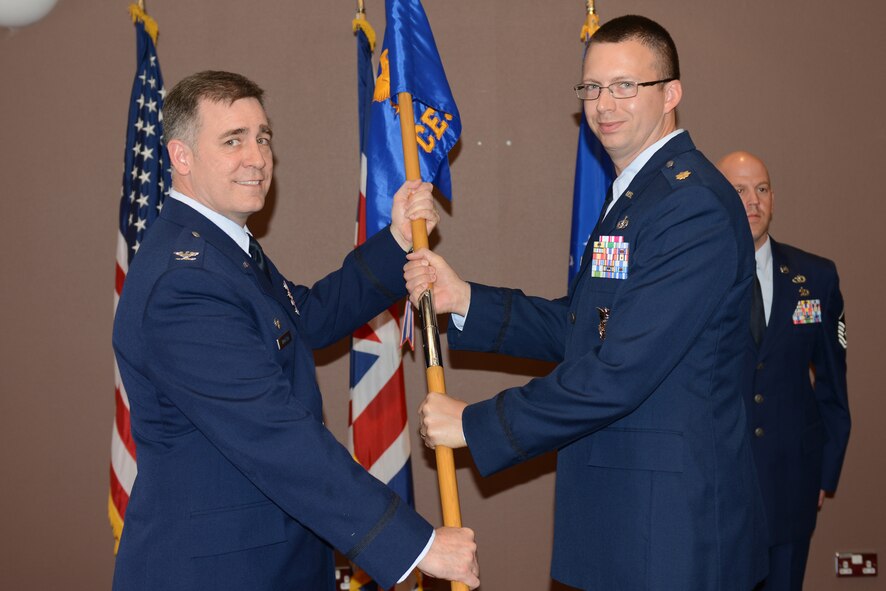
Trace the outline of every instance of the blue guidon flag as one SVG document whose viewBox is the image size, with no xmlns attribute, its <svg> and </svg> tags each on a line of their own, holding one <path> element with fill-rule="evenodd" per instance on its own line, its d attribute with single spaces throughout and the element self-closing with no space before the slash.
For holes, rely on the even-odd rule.
<svg viewBox="0 0 886 591">
<path fill-rule="evenodd" d="M 440 192 L 450 199 L 452 194 L 448 158 L 448 153 L 460 138 L 461 122 L 426 15 L 419 0 L 387 0 L 386 5 L 386 27 L 365 147 L 368 167 L 367 186 L 367 234 L 375 233 L 389 224 L 392 196 L 405 180 L 403 153 L 397 102 L 399 92 L 411 92 L 416 121 L 415 128 L 422 180 L 433 183 Z"/>
</svg>

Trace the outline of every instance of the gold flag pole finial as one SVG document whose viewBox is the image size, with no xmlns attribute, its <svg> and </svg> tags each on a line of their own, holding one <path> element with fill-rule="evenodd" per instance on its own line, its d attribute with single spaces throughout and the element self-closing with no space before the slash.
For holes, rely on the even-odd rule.
<svg viewBox="0 0 886 591">
<path fill-rule="evenodd" d="M 365 17 L 365 13 L 364 0 L 357 0 L 356 15 L 352 22 L 353 31 L 355 34 L 358 30 L 362 30 L 366 36 L 370 46 L 370 51 L 374 52 L 377 37 L 373 28 Z"/>
<path fill-rule="evenodd" d="M 588 43 L 593 35 L 599 28 L 599 18 L 595 11 L 594 0 L 586 0 L 586 9 L 587 15 L 586 20 L 581 30 L 580 36 L 581 42 Z"/>
<path fill-rule="evenodd" d="M 144 9 L 144 0 L 139 0 L 138 4 L 130 4 L 129 10 L 133 23 L 140 21 L 144 24 L 145 29 L 152 39 L 155 45 L 157 44 L 158 30 L 158 26 L 155 20 L 149 16 Z"/>
</svg>

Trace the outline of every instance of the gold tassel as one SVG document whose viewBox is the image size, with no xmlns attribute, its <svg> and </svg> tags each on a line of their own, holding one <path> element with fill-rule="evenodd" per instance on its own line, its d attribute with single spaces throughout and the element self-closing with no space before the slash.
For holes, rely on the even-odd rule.
<svg viewBox="0 0 886 591">
<path fill-rule="evenodd" d="M 599 28 L 599 17 L 594 13 L 589 12 L 586 23 L 583 25 L 580 36 L 581 42 L 588 43 L 593 35 Z"/>
<path fill-rule="evenodd" d="M 358 30 L 362 30 L 366 36 L 370 45 L 371 52 L 374 52 L 376 41 L 376 34 L 373 28 L 365 17 L 364 13 L 358 13 L 352 22 L 353 30 L 355 34 Z"/>
<path fill-rule="evenodd" d="M 114 555 L 116 555 L 118 551 L 121 536 L 124 523 L 123 520 L 117 510 L 109 491 L 108 506 L 108 516 L 110 521 L 115 542 L 114 545 Z"/>
<path fill-rule="evenodd" d="M 376 80 L 373 98 L 373 102 L 381 102 L 391 98 L 390 83 L 390 68 L 388 58 L 388 50 L 386 49 L 381 54 L 379 58 L 379 64 L 381 71 Z"/>
<path fill-rule="evenodd" d="M 145 29 L 152 39 L 155 45 L 157 44 L 158 26 L 155 20 L 149 16 L 147 14 L 139 5 L 131 4 L 129 7 L 129 11 L 133 21 L 133 23 L 140 21 L 144 23 Z"/>
</svg>

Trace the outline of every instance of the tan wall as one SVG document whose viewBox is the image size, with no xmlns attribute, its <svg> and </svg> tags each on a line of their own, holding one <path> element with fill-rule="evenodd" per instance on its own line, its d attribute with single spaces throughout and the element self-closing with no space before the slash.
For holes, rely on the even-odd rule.
<svg viewBox="0 0 886 591">
<path fill-rule="evenodd" d="M 4 213 L 0 218 L 0 249 L 7 268 L 0 286 L 2 349 L 0 376 L 0 589 L 108 589 L 113 566 L 111 538 L 105 515 L 109 444 L 113 411 L 113 370 L 110 340 L 116 224 L 129 93 L 134 70 L 134 34 L 124 2 L 63 0 L 43 22 L 14 32 L 0 31 L 0 169 Z M 886 521 L 882 509 L 886 401 L 881 396 L 883 345 L 879 335 L 884 298 L 884 193 L 877 181 L 885 137 L 882 27 L 886 10 L 879 2 L 809 0 L 685 0 L 681 2 L 599 0 L 598 8 L 607 19 L 630 11 L 651 16 L 669 28 L 681 52 L 685 93 L 679 119 L 711 159 L 739 147 L 767 158 L 778 194 L 774 236 L 836 260 L 848 309 L 850 384 L 854 428 L 839 493 L 826 502 L 812 546 L 806 589 L 875 589 L 876 580 L 837 581 L 832 567 L 835 550 L 886 551 Z M 570 87 L 579 77 L 582 0 L 426 0 L 426 6 L 463 120 L 464 133 L 452 169 L 456 198 L 443 221 L 437 247 L 465 276 L 553 297 L 564 293 L 578 106 Z M 266 249 L 291 278 L 310 283 L 335 266 L 352 244 L 357 178 L 354 42 L 350 32 L 353 1 L 246 2 L 231 0 L 178 2 L 153 0 L 147 6 L 160 25 L 159 54 L 168 88 L 187 73 L 208 68 L 242 71 L 266 88 L 275 129 L 276 187 L 271 214 L 254 223 Z M 467 455 L 458 454 L 464 521 L 478 531 L 485 589 L 547 590 L 552 527 L 553 458 L 549 456 L 488 479 L 479 478 Z M 544 371 L 546 367 L 491 356 L 463 354 L 447 358 L 449 391 L 473 402 Z M 346 432 L 347 384 L 346 343 L 319 354 L 328 425 L 342 439 Z M 413 432 L 415 482 L 419 508 L 434 521 L 440 519 L 431 460 Z M 416 408 L 425 386 L 419 355 L 406 359 L 408 407 Z M 370 21 L 383 29 L 382 0 L 367 0 Z"/>
</svg>

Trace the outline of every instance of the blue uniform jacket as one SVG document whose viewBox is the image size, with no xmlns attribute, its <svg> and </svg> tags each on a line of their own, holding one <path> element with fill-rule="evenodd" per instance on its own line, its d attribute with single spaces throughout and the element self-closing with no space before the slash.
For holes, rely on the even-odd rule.
<svg viewBox="0 0 886 591">
<path fill-rule="evenodd" d="M 169 198 L 132 264 L 117 310 L 113 341 L 122 380 L 130 401 L 132 430 L 137 448 L 138 473 L 125 517 L 113 588 L 120 591 L 204 590 L 331 591 L 334 584 L 333 546 L 349 556 L 387 588 L 408 569 L 431 535 L 432 527 L 380 482 L 363 470 L 325 427 L 312 350 L 333 343 L 380 312 L 405 293 L 401 271 L 405 256 L 388 231 L 380 233 L 346 257 L 342 268 L 308 288 L 286 281 L 271 264 L 271 283 L 223 230 L 188 206 Z"/>
<path fill-rule="evenodd" d="M 844 308 L 836 267 L 831 261 L 770 239 L 773 262 L 773 295 L 770 318 L 758 351 L 754 348 L 756 363 L 754 387 L 746 398 L 755 459 L 773 545 L 810 537 L 815 526 L 819 490 L 836 491 L 850 430 L 850 418 L 847 395 Z M 811 367 L 815 378 L 809 379 Z"/>
<path fill-rule="evenodd" d="M 742 393 L 750 387 L 752 360 L 748 352 L 748 322 L 754 264 L 752 240 L 740 200 L 734 190 L 694 146 L 688 134 L 682 132 L 651 157 L 591 237 L 578 274 L 567 296 L 553 301 L 525 296 L 521 291 L 472 285 L 470 310 L 462 331 L 448 330 L 451 348 L 488 351 L 560 362 L 550 374 L 466 408 L 463 418 L 467 443 L 480 472 L 486 475 L 552 449 L 558 449 L 553 577 L 577 588 L 613 591 L 663 590 L 747 591 L 766 574 L 766 525 L 753 463 Z M 626 278 L 597 277 L 592 262 L 593 243 L 601 237 L 628 245 Z M 601 319 L 606 313 L 605 338 L 601 337 Z"/>
</svg>

